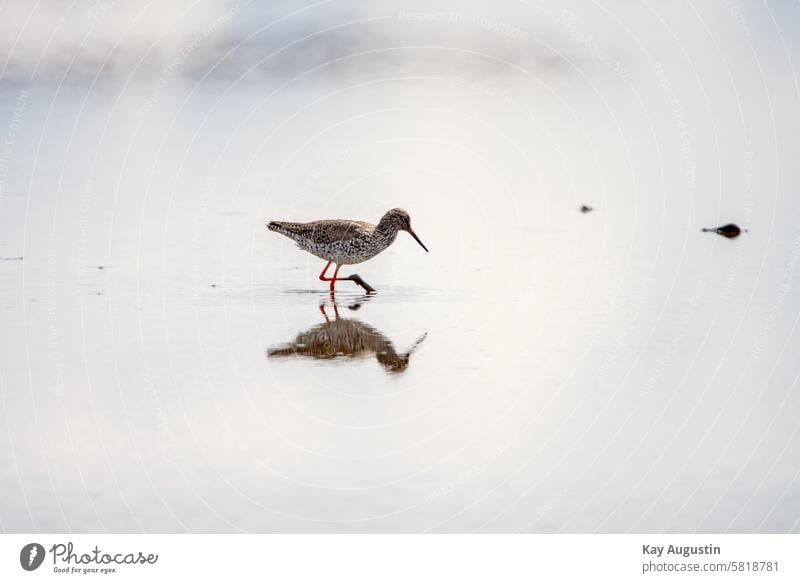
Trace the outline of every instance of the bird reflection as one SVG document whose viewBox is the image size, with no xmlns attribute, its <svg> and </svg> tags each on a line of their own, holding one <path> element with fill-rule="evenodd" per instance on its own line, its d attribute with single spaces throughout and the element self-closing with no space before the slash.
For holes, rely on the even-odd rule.
<svg viewBox="0 0 800 583">
<path fill-rule="evenodd" d="M 428 333 L 423 334 L 406 352 L 399 353 L 390 339 L 375 328 L 357 319 L 341 317 L 335 297 L 331 295 L 334 318 L 330 318 L 327 313 L 325 303 L 320 304 L 319 309 L 325 321 L 297 335 L 293 341 L 270 348 L 267 352 L 267 358 L 283 358 L 302 357 L 328 361 L 367 358 L 374 356 L 388 373 L 403 373 L 408 367 L 411 355 L 424 340 Z M 372 296 L 364 296 L 346 308 L 352 311 L 358 310 Z"/>
</svg>

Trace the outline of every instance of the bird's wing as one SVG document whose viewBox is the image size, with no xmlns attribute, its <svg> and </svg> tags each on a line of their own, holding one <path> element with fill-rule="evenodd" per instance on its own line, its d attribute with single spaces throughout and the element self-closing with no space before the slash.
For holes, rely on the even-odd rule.
<svg viewBox="0 0 800 583">
<path fill-rule="evenodd" d="M 338 241 L 346 241 L 371 235 L 375 227 L 369 223 L 359 221 L 339 220 L 330 221 L 326 220 L 312 222 L 308 224 L 314 234 L 314 237 L 324 239 L 331 242 Z"/>
<path fill-rule="evenodd" d="M 358 221 L 340 220 L 321 220 L 308 223 L 295 223 L 279 221 L 270 221 L 267 226 L 270 230 L 280 233 L 292 239 L 302 247 L 311 244 L 323 244 L 351 240 L 366 237 L 372 234 L 375 228 L 372 224 Z"/>
</svg>

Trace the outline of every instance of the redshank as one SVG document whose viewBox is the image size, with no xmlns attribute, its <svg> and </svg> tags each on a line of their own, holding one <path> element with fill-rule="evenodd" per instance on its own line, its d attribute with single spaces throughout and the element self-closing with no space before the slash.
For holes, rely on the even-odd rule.
<svg viewBox="0 0 800 583">
<path fill-rule="evenodd" d="M 273 221 L 266 224 L 268 229 L 282 234 L 296 242 L 298 247 L 328 262 L 319 276 L 320 280 L 330 282 L 330 291 L 334 291 L 336 282 L 346 280 L 354 281 L 370 293 L 376 291 L 357 274 L 346 277 L 338 277 L 340 266 L 365 262 L 386 249 L 395 241 L 398 231 L 405 230 L 428 252 L 428 250 L 411 227 L 409 214 L 403 209 L 396 208 L 386 212 L 377 225 L 365 222 L 339 219 L 335 220 L 322 220 L 304 223 Z M 337 264 L 332 278 L 325 276 L 332 262 Z"/>
</svg>

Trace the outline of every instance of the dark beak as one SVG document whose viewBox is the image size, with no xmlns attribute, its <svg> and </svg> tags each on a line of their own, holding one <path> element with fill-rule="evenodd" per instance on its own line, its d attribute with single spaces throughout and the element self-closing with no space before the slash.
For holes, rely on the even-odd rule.
<svg viewBox="0 0 800 583">
<path fill-rule="evenodd" d="M 409 226 L 407 230 L 409 233 L 419 244 L 426 252 L 430 252 L 429 251 L 416 234 Z"/>
</svg>

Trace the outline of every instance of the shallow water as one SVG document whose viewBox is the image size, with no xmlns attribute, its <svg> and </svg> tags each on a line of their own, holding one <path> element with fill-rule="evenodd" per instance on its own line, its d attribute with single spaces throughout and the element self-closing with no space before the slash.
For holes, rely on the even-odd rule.
<svg viewBox="0 0 800 583">
<path fill-rule="evenodd" d="M 650 58 L 660 57 L 669 88 L 629 37 L 596 19 L 596 39 L 617 46 L 632 76 L 621 79 L 590 54 L 574 59 L 578 70 L 493 71 L 481 58 L 438 54 L 396 62 L 365 53 L 355 65 L 314 72 L 287 87 L 265 73 L 187 81 L 152 79 L 30 83 L 0 200 L 0 275 L 0 528 L 6 531 L 574 532 L 793 531 L 800 529 L 799 473 L 796 270 L 800 251 L 795 96 L 783 51 L 737 35 L 722 25 L 684 45 L 698 71 L 694 79 L 670 39 L 649 39 Z M 392 206 L 406 207 L 429 255 L 403 232 L 389 250 L 354 270 L 379 291 L 368 297 L 352 282 L 340 282 L 333 298 L 317 276 L 323 264 L 264 227 L 265 221 L 346 218 L 374 221 Z M 732 220 L 750 229 L 734 241 L 699 231 Z M 0 82 L 2 112 L 15 110 L 21 86 Z M 773 38 L 771 20 L 754 12 L 749 22 L 754 34 Z M 395 40 L 407 30 L 395 17 L 375 37 Z M 670 93 L 675 92 L 690 130 L 688 152 Z M 752 83 L 757 55 L 772 64 L 762 85 Z M 549 40 L 566 56 L 581 50 L 556 35 Z M 728 78 L 712 39 L 731 57 Z M 680 31 L 683 13 L 662 15 Z"/>
<path fill-rule="evenodd" d="M 759 317 L 735 310 L 737 291 L 726 305 L 717 301 L 725 282 L 712 269 L 697 282 L 680 278 L 668 300 L 654 275 L 622 273 L 598 286 L 596 267 L 578 263 L 561 282 L 523 283 L 509 273 L 497 284 L 479 286 L 487 270 L 465 269 L 457 287 L 435 288 L 424 266 L 415 272 L 423 284 L 395 284 L 379 275 L 393 261 L 424 265 L 428 258 L 408 241 L 375 262 L 377 295 L 367 296 L 345 281 L 333 299 L 311 271 L 288 264 L 303 257 L 288 244 L 284 266 L 268 269 L 273 279 L 199 278 L 186 287 L 130 285 L 140 278 L 112 262 L 105 270 L 89 268 L 78 277 L 81 285 L 37 285 L 35 258 L 5 266 L 2 388 L 6 432 L 3 522 L 7 530 L 461 531 L 466 530 L 584 531 L 589 530 L 792 530 L 793 497 L 780 496 L 796 476 L 791 460 L 794 434 L 792 337 L 776 323 L 754 356 L 760 337 L 733 333 L 742 326 L 758 329 Z M 757 242 L 756 236 L 734 242 L 696 236 L 692 244 L 704 253 L 725 256 Z M 754 314 L 771 309 L 766 289 L 753 299 Z M 265 234 L 263 256 L 286 243 Z"/>
</svg>

